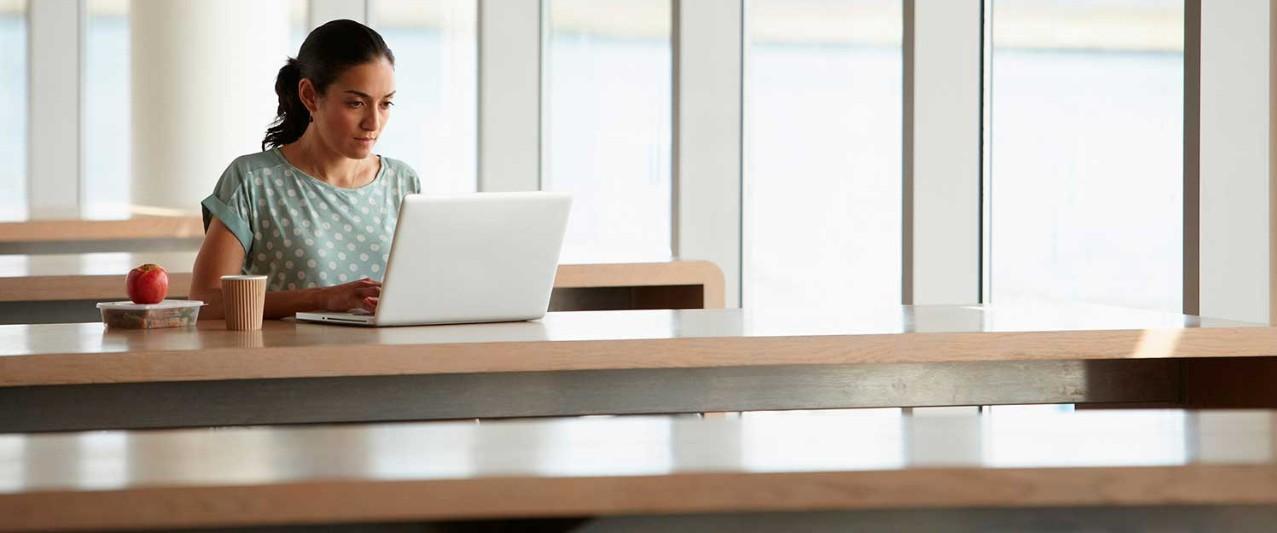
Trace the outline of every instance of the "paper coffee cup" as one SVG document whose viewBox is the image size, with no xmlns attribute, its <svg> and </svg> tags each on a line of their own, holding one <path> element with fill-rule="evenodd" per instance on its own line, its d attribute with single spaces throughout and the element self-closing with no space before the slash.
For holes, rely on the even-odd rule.
<svg viewBox="0 0 1277 533">
<path fill-rule="evenodd" d="M 227 329 L 245 331 L 261 329 L 264 312 L 264 302 L 267 285 L 267 276 L 237 275 L 221 276 L 225 320 Z"/>
</svg>

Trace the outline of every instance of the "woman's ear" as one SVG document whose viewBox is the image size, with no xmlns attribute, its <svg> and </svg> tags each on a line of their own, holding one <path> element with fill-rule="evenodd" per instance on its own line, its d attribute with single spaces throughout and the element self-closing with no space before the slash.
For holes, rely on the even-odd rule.
<svg viewBox="0 0 1277 533">
<path fill-rule="evenodd" d="M 298 94 L 301 101 L 310 114 L 314 115 L 317 111 L 317 92 L 313 84 L 309 79 L 303 78 L 299 82 Z"/>
</svg>

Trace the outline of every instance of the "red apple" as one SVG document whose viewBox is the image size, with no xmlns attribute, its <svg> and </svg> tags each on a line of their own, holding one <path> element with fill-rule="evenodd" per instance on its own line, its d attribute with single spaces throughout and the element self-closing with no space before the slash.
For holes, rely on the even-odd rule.
<svg viewBox="0 0 1277 533">
<path fill-rule="evenodd" d="M 161 266 L 153 264 L 144 264 L 132 269 L 127 276 L 127 293 L 132 302 L 140 304 L 153 304 L 161 302 L 166 296 L 168 288 L 168 278 L 166 270 Z"/>
</svg>

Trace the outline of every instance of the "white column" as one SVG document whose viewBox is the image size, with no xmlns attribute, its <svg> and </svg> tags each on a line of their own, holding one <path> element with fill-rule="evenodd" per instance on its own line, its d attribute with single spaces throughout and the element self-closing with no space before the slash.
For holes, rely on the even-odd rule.
<svg viewBox="0 0 1277 533">
<path fill-rule="evenodd" d="M 725 280 L 725 303 L 728 308 L 740 306 L 741 270 L 741 208 L 743 27 L 743 9 L 741 0 L 676 0 L 675 51 L 675 221 L 674 250 L 679 259 L 711 260 L 723 271 Z"/>
<path fill-rule="evenodd" d="M 368 0 L 310 0 L 309 9 L 309 28 L 313 29 L 329 21 L 339 19 L 348 19 L 367 24 L 369 23 L 369 17 Z"/>
<path fill-rule="evenodd" d="M 541 150 L 541 74 L 542 8 L 540 0 L 479 0 L 479 133 L 478 178 L 480 191 L 509 191 L 536 190 L 540 188 Z"/>
<path fill-rule="evenodd" d="M 133 204 L 199 213 L 199 201 L 210 193 L 222 171 L 237 156 L 258 151 L 266 129 L 275 114 L 277 102 L 273 87 L 277 73 L 289 54 L 289 7 L 287 2 L 259 2 L 255 0 L 219 0 L 215 2 L 173 2 L 166 0 L 133 0 L 131 7 L 133 163 Z"/>
<path fill-rule="evenodd" d="M 1201 1 L 1200 164 L 1200 314 L 1206 316 L 1256 322 L 1269 322 L 1269 289 L 1270 285 L 1269 236 L 1269 46 L 1269 0 L 1237 0 L 1226 2 Z"/>
<path fill-rule="evenodd" d="M 1271 0 L 1269 7 L 1269 42 L 1268 71 L 1269 81 L 1268 146 L 1270 163 L 1268 170 L 1268 188 L 1269 196 L 1268 203 L 1270 207 L 1268 211 L 1269 225 L 1268 229 L 1269 273 L 1268 298 L 1269 324 L 1277 322 L 1277 166 L 1271 160 L 1277 152 L 1277 65 L 1273 65 L 1277 58 L 1277 6 L 1272 5 L 1276 0 Z"/>
<path fill-rule="evenodd" d="M 83 0 L 42 0 L 29 2 L 29 86 L 28 205 L 31 218 L 77 218 L 80 214 L 80 203 L 82 148 L 81 126 L 83 115 L 81 74 L 83 69 L 85 12 Z"/>
<path fill-rule="evenodd" d="M 905 0 L 905 114 L 903 276 L 902 301 L 906 304 L 968 304 L 980 302 L 981 125 L 981 0 Z"/>
</svg>

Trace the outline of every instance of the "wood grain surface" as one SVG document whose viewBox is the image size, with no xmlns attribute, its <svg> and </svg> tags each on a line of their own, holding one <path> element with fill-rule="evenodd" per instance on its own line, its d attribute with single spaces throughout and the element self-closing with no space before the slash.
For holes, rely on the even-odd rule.
<svg viewBox="0 0 1277 533">
<path fill-rule="evenodd" d="M 169 273 L 171 296 L 184 296 L 190 285 L 190 272 L 196 256 L 195 252 L 122 252 L 108 253 L 0 256 L 0 302 L 79 300 L 117 300 L 126 298 L 124 279 L 131 267 L 145 263 L 154 263 L 166 267 Z M 724 304 L 724 288 L 723 273 L 713 263 L 705 261 L 672 261 L 674 262 L 560 265 L 554 285 L 556 289 L 586 289 L 616 287 L 672 287 L 695 286 L 703 290 L 703 308 L 722 308 Z"/>
<path fill-rule="evenodd" d="M 652 417 L 501 422 L 376 425 L 0 436 L 0 501 L 1 530 L 198 527 L 417 520 L 846 509 L 1277 504 L 1273 412 L 1117 411 L 1020 415 L 909 416 L 879 411 L 789 414 L 722 420 Z"/>
<path fill-rule="evenodd" d="M 389 328 L 358 328 L 269 320 L 260 332 L 227 331 L 220 321 L 204 321 L 196 328 L 148 330 L 109 330 L 99 323 L 0 326 L 0 386 L 233 379 L 620 369 L 735 367 L 877 363 L 926 363 L 980 361 L 1064 361 L 1268 357 L 1277 348 L 1277 328 L 1222 323 L 1205 325 L 1192 317 L 1131 312 L 1112 316 L 1047 312 L 1034 320 L 1031 308 L 980 306 L 927 306 L 852 312 L 832 318 L 825 313 L 806 320 L 789 313 L 779 316 L 736 310 L 619 311 L 549 313 L 544 319 L 532 322 Z M 1015 321 L 998 323 L 1000 312 L 1017 317 Z"/>
<path fill-rule="evenodd" d="M 0 222 L 0 243 L 115 240 L 158 239 L 191 239 L 202 238 L 204 231 L 201 218 L 196 216 L 135 216 L 127 219 L 109 220 L 76 219 L 72 220 L 38 220 L 14 222 Z"/>
</svg>

